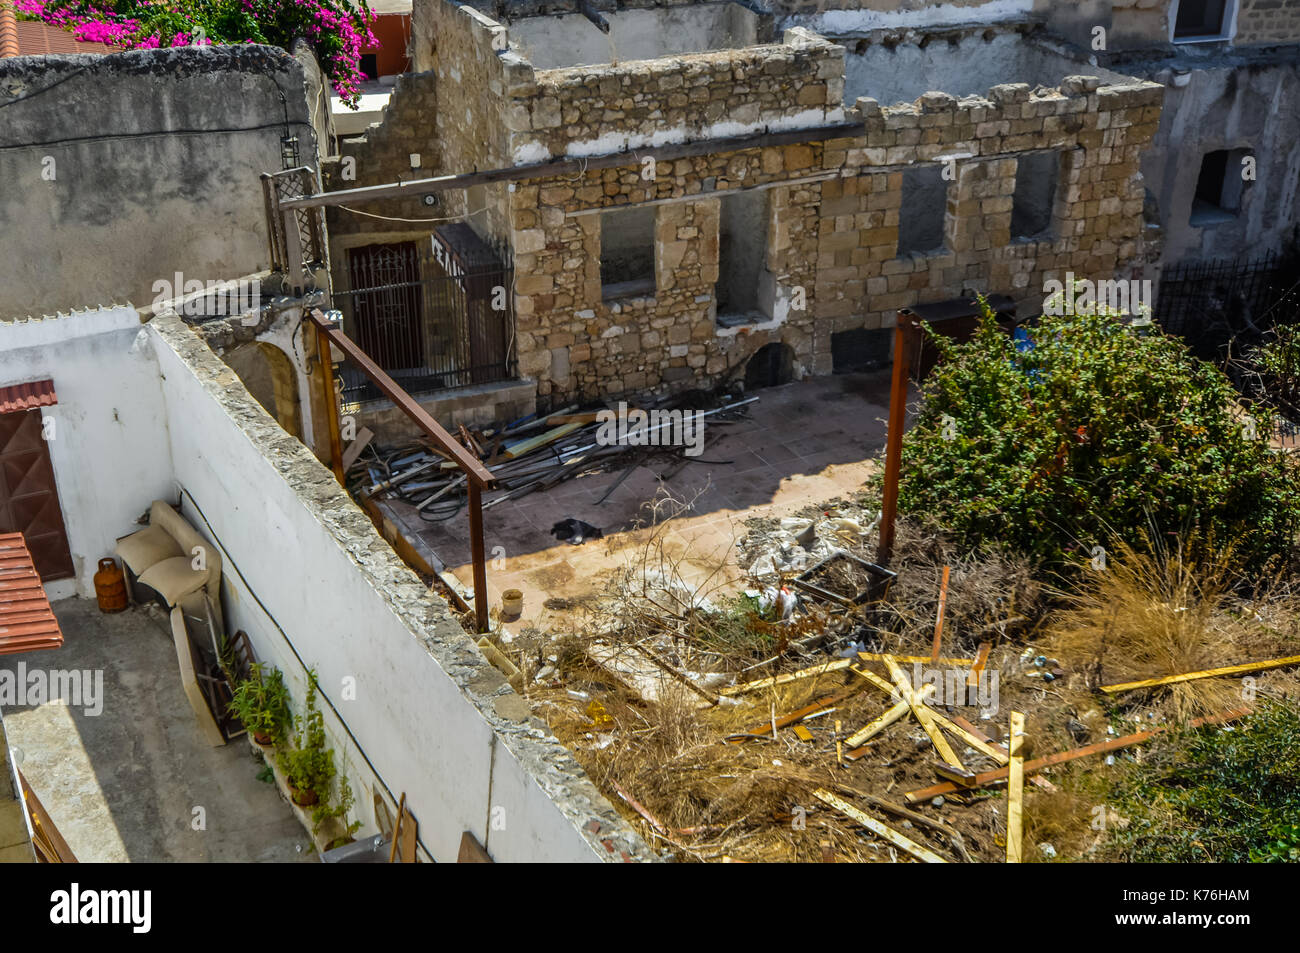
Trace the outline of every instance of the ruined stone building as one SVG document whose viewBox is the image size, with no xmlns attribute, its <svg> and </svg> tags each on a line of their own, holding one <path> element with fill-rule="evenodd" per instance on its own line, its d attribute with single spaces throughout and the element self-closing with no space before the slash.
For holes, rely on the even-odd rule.
<svg viewBox="0 0 1300 953">
<path fill-rule="evenodd" d="M 382 123 L 340 145 L 341 162 L 325 165 L 328 189 L 512 168 L 509 179 L 464 190 L 375 203 L 365 216 L 333 208 L 329 217 L 335 286 L 345 314 L 357 271 L 348 262 L 408 243 L 425 248 L 432 228 L 415 220 L 462 217 L 511 272 L 512 361 L 542 403 L 718 382 L 762 354 L 758 378 L 821 373 L 886 360 L 896 309 L 982 292 L 1011 295 L 1025 317 L 1041 308 L 1047 279 L 1158 279 L 1162 265 L 1279 247 L 1294 227 L 1297 207 L 1293 122 L 1300 3 L 1221 0 L 1061 4 L 1020 0 L 850 4 L 594 3 L 586 15 L 572 3 L 456 3 L 416 0 L 413 32 L 414 72 L 403 77 Z M 412 251 L 409 278 L 441 273 L 435 256 Z M 479 387 L 480 418 L 502 409 Z M 1253 156 L 1255 178 L 1235 174 Z"/>
</svg>

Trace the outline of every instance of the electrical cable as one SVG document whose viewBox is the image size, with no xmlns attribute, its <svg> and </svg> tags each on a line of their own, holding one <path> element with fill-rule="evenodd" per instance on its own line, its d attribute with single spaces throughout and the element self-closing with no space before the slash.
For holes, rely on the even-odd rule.
<svg viewBox="0 0 1300 953">
<path fill-rule="evenodd" d="M 248 593 L 266 617 L 281 635 L 282 639 L 304 671 L 311 671 L 311 667 L 307 665 L 286 633 L 258 596 L 241 572 L 200 506 L 187 488 L 177 483 L 180 492 L 188 498 L 222 553 L 226 563 L 233 570 Z M 393 804 L 398 805 L 398 799 L 362 747 L 337 708 L 317 681 L 317 692 L 333 713 L 360 755 Z M 417 835 L 417 841 L 431 859 L 434 855 Z"/>
</svg>

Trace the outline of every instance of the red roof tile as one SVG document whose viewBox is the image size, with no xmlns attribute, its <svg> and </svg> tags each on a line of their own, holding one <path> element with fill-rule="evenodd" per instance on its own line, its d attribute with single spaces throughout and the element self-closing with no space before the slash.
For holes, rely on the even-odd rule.
<svg viewBox="0 0 1300 953">
<path fill-rule="evenodd" d="M 61 647 L 64 635 L 52 611 L 21 533 L 0 534 L 0 655 Z"/>
<path fill-rule="evenodd" d="M 37 381 L 0 388 L 0 413 L 7 413 L 24 411 L 39 407 L 57 404 L 57 397 L 52 379 Z"/>
</svg>

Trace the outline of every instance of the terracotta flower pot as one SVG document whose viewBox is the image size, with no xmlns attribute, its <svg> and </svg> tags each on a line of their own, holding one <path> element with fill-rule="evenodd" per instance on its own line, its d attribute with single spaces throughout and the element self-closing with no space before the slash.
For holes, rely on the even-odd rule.
<svg viewBox="0 0 1300 953">
<path fill-rule="evenodd" d="M 302 789 L 291 786 L 291 793 L 293 802 L 300 807 L 309 807 L 317 804 L 319 799 L 316 791 L 311 789 Z"/>
<path fill-rule="evenodd" d="M 253 740 L 257 745 L 263 748 L 269 748 L 274 746 L 273 738 L 268 734 L 254 731 L 252 734 Z"/>
</svg>

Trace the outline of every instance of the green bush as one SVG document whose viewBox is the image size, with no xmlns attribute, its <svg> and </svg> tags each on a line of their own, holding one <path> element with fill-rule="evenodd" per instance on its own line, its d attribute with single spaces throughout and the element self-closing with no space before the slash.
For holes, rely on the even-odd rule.
<svg viewBox="0 0 1300 953">
<path fill-rule="evenodd" d="M 1230 727 L 1201 729 L 1162 743 L 1111 787 L 1107 800 L 1129 823 L 1108 833 L 1108 853 L 1131 862 L 1259 862 L 1300 860 L 1300 724 L 1300 710 L 1281 702 L 1263 702 L 1257 712 Z"/>
<path fill-rule="evenodd" d="M 308 670 L 309 685 L 304 713 L 296 719 L 296 735 L 293 748 L 278 754 L 277 759 L 291 787 L 304 791 L 315 791 L 321 801 L 328 800 L 335 772 L 333 749 L 327 748 L 323 717 L 316 704 L 317 684 L 315 672 Z"/>
<path fill-rule="evenodd" d="M 282 741 L 292 721 L 288 692 L 281 672 L 272 666 L 269 670 L 261 664 L 254 664 L 250 677 L 237 684 L 229 708 L 251 733 L 268 735 L 276 745 Z"/>
<path fill-rule="evenodd" d="M 1228 539 L 1246 534 L 1238 553 L 1250 565 L 1293 550 L 1300 513 L 1300 482 L 1295 464 L 1268 448 L 1272 419 L 1242 419 L 1234 388 L 1222 371 L 1192 357 L 1177 338 L 1129 327 L 1108 314 L 1044 316 L 1030 333 L 1033 347 L 1024 350 L 996 324 L 988 309 L 974 337 L 963 344 L 932 336 L 944 359 L 925 383 L 923 409 L 904 443 L 899 505 L 902 511 L 933 519 L 953 531 L 963 544 L 1000 543 L 1055 564 L 1117 534 L 1137 545 L 1139 529 L 1160 533 L 1194 530 L 1209 538 Z"/>
</svg>

